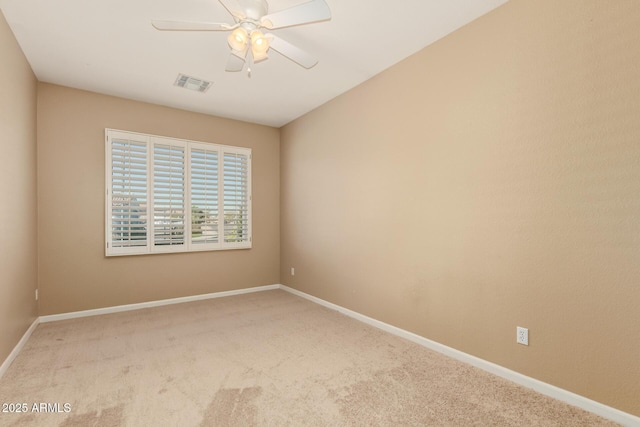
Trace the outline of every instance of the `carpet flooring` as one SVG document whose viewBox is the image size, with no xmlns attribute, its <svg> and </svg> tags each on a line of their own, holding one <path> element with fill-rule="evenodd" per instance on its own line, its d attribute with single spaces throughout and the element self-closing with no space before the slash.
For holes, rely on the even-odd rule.
<svg viewBox="0 0 640 427">
<path fill-rule="evenodd" d="M 0 382 L 0 403 L 14 405 L 11 412 L 0 412 L 0 426 L 435 426 L 607 426 L 616 424 L 362 323 L 281 290 L 275 290 L 127 312 L 40 324 Z M 17 404 L 27 411 L 16 413 Z"/>
</svg>

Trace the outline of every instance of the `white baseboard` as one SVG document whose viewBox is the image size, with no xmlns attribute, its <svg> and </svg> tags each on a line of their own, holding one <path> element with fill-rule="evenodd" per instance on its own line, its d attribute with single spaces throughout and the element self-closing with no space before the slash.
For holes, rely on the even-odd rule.
<svg viewBox="0 0 640 427">
<path fill-rule="evenodd" d="M 51 315 L 41 316 L 39 319 L 41 323 L 44 323 L 63 320 L 121 312 L 161 306 L 224 297 L 249 293 L 263 291 L 279 289 L 281 286 L 276 284 L 236 290 L 218 292 L 184 297 L 131 304 L 102 308 Z"/>
<path fill-rule="evenodd" d="M 523 386 L 534 390 L 540 393 L 583 409 L 628 427 L 640 427 L 640 418 L 552 385 L 535 379 L 439 343 L 402 329 L 380 321 L 289 287 L 280 284 L 280 289 L 341 313 L 355 319 L 443 354 Z"/>
<path fill-rule="evenodd" d="M 0 380 L 9 367 L 20 352 L 39 323 L 39 318 L 36 318 L 32 323 L 23 336 L 5 360 L 0 367 Z"/>
</svg>

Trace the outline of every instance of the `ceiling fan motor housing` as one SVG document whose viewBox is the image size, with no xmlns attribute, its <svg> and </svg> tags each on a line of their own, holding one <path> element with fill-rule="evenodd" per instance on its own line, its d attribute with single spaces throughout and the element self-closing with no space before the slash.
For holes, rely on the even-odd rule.
<svg viewBox="0 0 640 427">
<path fill-rule="evenodd" d="M 247 18 L 258 21 L 262 17 L 268 13 L 268 3 L 264 0 L 238 0 L 238 4 L 241 6 L 244 11 Z"/>
</svg>

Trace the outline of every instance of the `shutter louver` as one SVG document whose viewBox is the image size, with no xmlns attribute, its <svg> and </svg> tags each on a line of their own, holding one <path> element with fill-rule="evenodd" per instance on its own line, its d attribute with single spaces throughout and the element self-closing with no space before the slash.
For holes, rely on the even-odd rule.
<svg viewBox="0 0 640 427">
<path fill-rule="evenodd" d="M 219 215 L 219 190 L 218 151 L 191 148 L 191 243 L 197 245 L 219 243 L 218 221 Z"/>
<path fill-rule="evenodd" d="M 185 152 L 184 147 L 154 143 L 153 148 L 153 189 L 154 247 L 184 245 L 185 223 Z"/>
<path fill-rule="evenodd" d="M 237 243 L 248 242 L 250 238 L 249 231 L 249 218 L 248 169 L 249 159 L 247 155 L 224 152 L 223 171 L 224 198 L 223 202 L 224 212 L 224 242 Z"/>
<path fill-rule="evenodd" d="M 112 139 L 111 144 L 111 180 L 110 209 L 111 243 L 113 248 L 145 247 L 147 243 L 147 148 L 145 143 L 121 139 Z"/>
</svg>

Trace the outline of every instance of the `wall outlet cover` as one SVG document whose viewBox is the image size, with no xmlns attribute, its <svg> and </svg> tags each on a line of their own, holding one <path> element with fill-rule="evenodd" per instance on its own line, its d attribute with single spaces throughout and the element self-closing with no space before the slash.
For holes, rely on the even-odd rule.
<svg viewBox="0 0 640 427">
<path fill-rule="evenodd" d="M 517 327 L 517 343 L 524 345 L 529 345 L 528 330 L 527 328 L 519 327 Z"/>
</svg>

